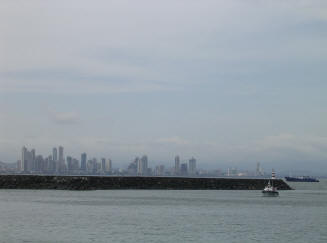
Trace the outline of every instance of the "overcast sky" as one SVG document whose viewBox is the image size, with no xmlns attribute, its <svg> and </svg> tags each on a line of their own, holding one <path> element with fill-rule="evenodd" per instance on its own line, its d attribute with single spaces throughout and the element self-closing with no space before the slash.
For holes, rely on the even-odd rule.
<svg viewBox="0 0 327 243">
<path fill-rule="evenodd" d="M 323 0 L 219 0 L 169 0 L 161 1 L 149 0 L 85 1 L 81 0 L 49 1 L 45 0 L 33 1 L 2 0 L 0 8 L 0 161 L 13 162 L 20 158 L 21 147 L 25 145 L 44 155 L 49 155 L 53 146 L 65 146 L 65 155 L 72 155 L 80 158 L 80 153 L 85 152 L 92 157 L 111 157 L 116 164 L 129 162 L 137 155 L 147 154 L 151 163 L 171 163 L 177 153 L 184 161 L 192 156 L 198 159 L 198 166 L 205 165 L 218 168 L 223 164 L 234 166 L 254 166 L 260 160 L 267 168 L 288 169 L 292 166 L 305 169 L 312 167 L 317 171 L 327 168 L 327 1 Z"/>
</svg>

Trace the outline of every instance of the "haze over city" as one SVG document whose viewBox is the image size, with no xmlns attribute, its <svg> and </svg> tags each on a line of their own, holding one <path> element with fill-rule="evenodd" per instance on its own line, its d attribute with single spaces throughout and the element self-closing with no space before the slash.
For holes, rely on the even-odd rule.
<svg viewBox="0 0 327 243">
<path fill-rule="evenodd" d="M 93 0 L 1 0 L 0 13 L 0 242 L 60 242 L 64 243 L 151 242 L 261 243 L 274 242 L 318 243 L 327 242 L 327 23 L 327 0 Z"/>
<path fill-rule="evenodd" d="M 4 0 L 0 9 L 0 161 L 14 163 L 21 158 L 21 150 L 23 146 L 37 149 L 37 153 L 47 155 L 55 145 L 62 145 L 73 157 L 80 158 L 81 152 L 86 152 L 90 157 L 111 158 L 116 165 L 127 165 L 137 156 L 145 154 L 153 164 L 173 164 L 175 155 L 188 159 L 194 156 L 202 168 L 220 168 L 233 167 L 254 169 L 258 161 L 267 169 L 286 170 L 294 169 L 317 172 L 327 171 L 327 81 L 327 18 L 325 1 L 216 1 L 206 0 L 204 5 L 202 1 L 100 1 L 96 4 L 89 1 L 32 1 L 20 2 Z"/>
</svg>

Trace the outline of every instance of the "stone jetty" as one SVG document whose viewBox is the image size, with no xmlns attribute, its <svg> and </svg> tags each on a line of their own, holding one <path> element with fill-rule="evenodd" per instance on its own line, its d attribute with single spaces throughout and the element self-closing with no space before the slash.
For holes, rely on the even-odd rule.
<svg viewBox="0 0 327 243">
<path fill-rule="evenodd" d="M 153 189 L 176 190 L 262 190 L 268 182 L 268 179 L 244 178 L 215 178 L 183 177 L 152 177 L 130 176 L 66 176 L 44 175 L 0 175 L 0 189 L 47 189 L 70 190 L 102 190 L 125 189 Z M 274 185 L 280 190 L 292 190 L 292 188 L 284 181 L 280 179 L 274 179 Z"/>
</svg>

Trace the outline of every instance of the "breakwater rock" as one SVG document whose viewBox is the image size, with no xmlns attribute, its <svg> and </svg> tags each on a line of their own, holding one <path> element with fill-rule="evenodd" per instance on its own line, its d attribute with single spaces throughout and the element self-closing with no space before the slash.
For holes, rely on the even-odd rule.
<svg viewBox="0 0 327 243">
<path fill-rule="evenodd" d="M 72 190 L 95 190 L 118 189 L 160 189 L 183 190 L 262 190 L 269 181 L 266 179 L 249 179 L 227 178 L 201 178 L 179 177 L 164 177 L 118 176 L 69 176 L 25 175 L 0 175 L 0 189 L 49 189 Z M 274 185 L 280 190 L 290 190 L 292 189 L 287 183 L 280 179 L 274 179 Z"/>
</svg>

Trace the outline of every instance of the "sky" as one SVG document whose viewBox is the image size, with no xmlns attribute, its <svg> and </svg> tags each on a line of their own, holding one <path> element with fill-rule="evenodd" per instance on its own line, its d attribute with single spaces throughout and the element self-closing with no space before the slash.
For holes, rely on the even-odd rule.
<svg viewBox="0 0 327 243">
<path fill-rule="evenodd" d="M 2 0 L 0 11 L 0 161 L 14 162 L 20 159 L 21 147 L 35 148 L 37 153 L 49 155 L 53 147 L 64 146 L 66 155 L 72 155 L 78 158 L 83 151 L 90 157 L 110 157 L 116 165 L 129 163 L 136 156 L 147 154 L 151 165 L 163 163 L 172 165 L 175 155 L 179 155 L 184 162 L 193 156 L 197 159 L 198 167 L 220 168 L 226 166 L 255 169 L 256 162 L 260 162 L 268 169 L 272 168 L 283 170 L 299 169 L 317 171 L 327 170 L 327 2 L 323 0 L 202 0 L 168 0 L 164 1 L 146 0 L 108 0 L 104 1 L 64 0 L 53 1 L 47 0 Z"/>
</svg>

